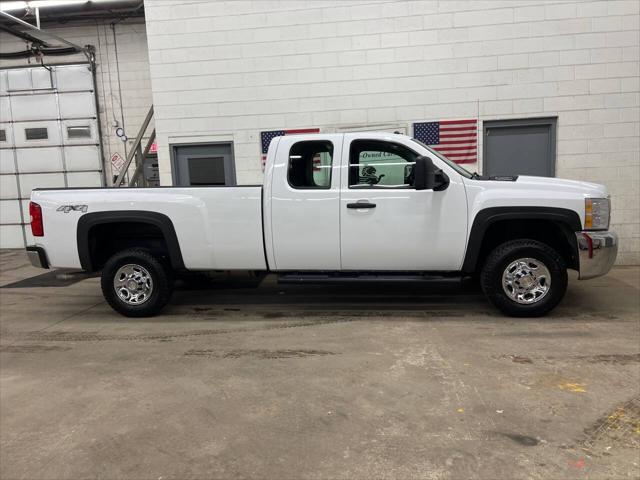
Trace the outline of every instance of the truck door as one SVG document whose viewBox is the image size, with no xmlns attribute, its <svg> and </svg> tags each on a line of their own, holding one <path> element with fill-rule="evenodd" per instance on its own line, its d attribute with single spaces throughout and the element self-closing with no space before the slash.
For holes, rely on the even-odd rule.
<svg viewBox="0 0 640 480">
<path fill-rule="evenodd" d="M 266 211 L 271 213 L 271 225 L 267 225 L 265 229 L 267 254 L 271 247 L 273 262 L 272 268 L 278 270 L 340 270 L 339 200 L 340 180 L 339 169 L 342 152 L 342 134 L 323 135 L 294 135 L 281 137 L 278 142 L 273 167 L 267 174 L 265 197 L 268 203 Z"/>
<path fill-rule="evenodd" d="M 340 199 L 341 247 L 341 270 L 432 271 L 451 271 L 460 269 L 464 253 L 467 227 L 466 196 L 463 183 L 459 175 L 447 166 L 446 172 L 450 179 L 449 187 L 444 191 L 415 190 L 412 172 L 415 158 L 428 152 L 418 152 L 422 148 L 406 137 L 355 134 L 345 134 Z M 432 158 L 439 167 L 442 160 Z"/>
</svg>

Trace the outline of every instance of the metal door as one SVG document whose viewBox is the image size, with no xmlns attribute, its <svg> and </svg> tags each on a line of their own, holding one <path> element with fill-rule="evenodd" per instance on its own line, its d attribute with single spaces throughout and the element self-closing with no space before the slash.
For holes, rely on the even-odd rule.
<svg viewBox="0 0 640 480">
<path fill-rule="evenodd" d="M 174 185 L 181 186 L 235 186 L 236 182 L 232 143 L 217 143 L 213 144 L 172 145 L 174 181 Z"/>
<path fill-rule="evenodd" d="M 92 75 L 88 64 L 9 68 L 0 70 L 0 248 L 15 248 L 34 243 L 29 226 L 28 200 L 32 189 L 46 187 L 60 188 L 82 186 L 92 186 L 99 187 L 103 185 L 101 157 L 95 95 Z"/>
<path fill-rule="evenodd" d="M 549 177 L 555 176 L 556 132 L 556 118 L 541 118 L 539 119 L 532 119 L 497 121 L 484 122 L 483 174 L 488 175 L 506 176 L 515 175 L 528 175 Z"/>
</svg>

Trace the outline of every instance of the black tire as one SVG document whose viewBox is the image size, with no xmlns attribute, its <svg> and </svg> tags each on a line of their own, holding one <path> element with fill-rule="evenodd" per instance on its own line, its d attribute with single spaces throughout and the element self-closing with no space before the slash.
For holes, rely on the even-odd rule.
<svg viewBox="0 0 640 480">
<path fill-rule="evenodd" d="M 170 269 L 148 251 L 139 249 L 127 249 L 114 254 L 106 263 L 102 271 L 101 286 L 104 297 L 109 305 L 117 312 L 128 317 L 147 317 L 155 315 L 168 303 L 173 291 L 173 281 Z M 120 268 L 129 265 L 136 265 L 143 268 L 148 273 L 151 280 L 151 293 L 142 296 L 143 300 L 138 304 L 131 304 L 121 298 L 114 287 L 114 279 Z"/>
<path fill-rule="evenodd" d="M 482 289 L 489 301 L 501 311 L 507 315 L 515 317 L 534 317 L 543 316 L 556 307 L 565 295 L 567 287 L 567 269 L 565 260 L 553 248 L 539 241 L 527 239 L 508 241 L 494 249 L 489 255 L 482 269 L 480 279 Z M 509 285 L 503 289 L 503 274 L 510 264 L 521 258 L 531 258 L 542 262 L 549 272 L 551 278 L 548 284 L 546 293 L 533 303 L 523 304 L 513 299 L 505 292 L 505 288 L 510 289 Z"/>
</svg>

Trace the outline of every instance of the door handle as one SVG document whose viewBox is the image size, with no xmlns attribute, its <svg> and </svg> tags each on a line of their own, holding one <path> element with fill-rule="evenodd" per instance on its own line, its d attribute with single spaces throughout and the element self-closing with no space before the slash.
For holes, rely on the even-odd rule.
<svg viewBox="0 0 640 480">
<path fill-rule="evenodd" d="M 357 202 L 355 203 L 348 203 L 347 206 L 348 209 L 368 209 L 375 208 L 376 204 L 375 203 L 363 202 Z"/>
</svg>

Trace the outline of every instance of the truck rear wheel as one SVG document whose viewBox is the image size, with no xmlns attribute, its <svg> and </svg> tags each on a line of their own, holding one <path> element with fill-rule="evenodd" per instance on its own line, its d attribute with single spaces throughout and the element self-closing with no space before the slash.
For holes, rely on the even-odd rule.
<svg viewBox="0 0 640 480">
<path fill-rule="evenodd" d="M 567 287 L 567 274 L 565 261 L 554 249 L 539 241 L 523 239 L 507 242 L 497 247 L 489 254 L 481 273 L 481 286 L 488 299 L 505 314 L 516 317 L 534 317 L 544 315 L 553 309 L 564 297 Z"/>
<path fill-rule="evenodd" d="M 155 315 L 166 305 L 170 298 L 173 290 L 173 283 L 169 269 L 162 264 L 160 260 L 147 251 L 139 249 L 127 249 L 113 255 L 106 263 L 102 271 L 101 282 L 102 291 L 105 299 L 114 310 L 127 317 L 146 317 Z"/>
</svg>

